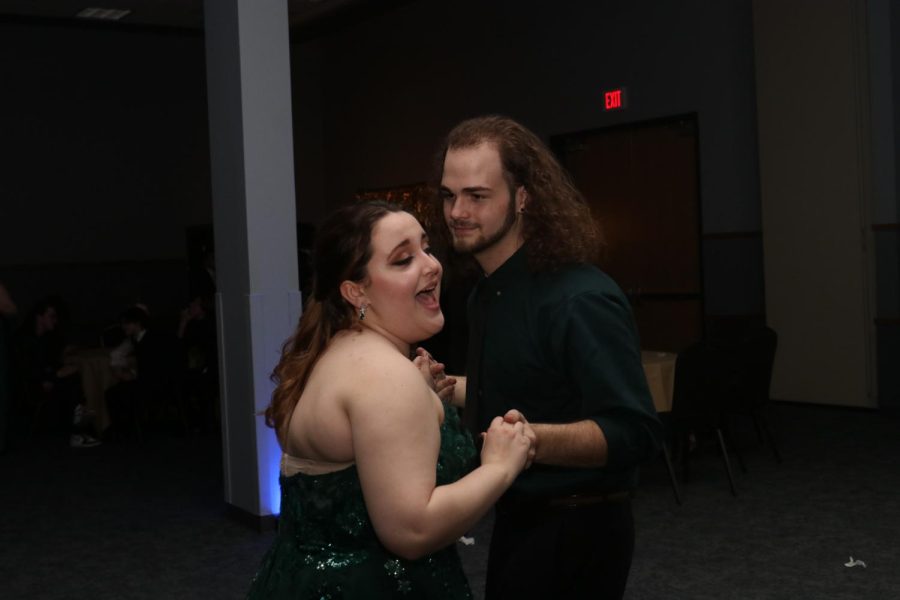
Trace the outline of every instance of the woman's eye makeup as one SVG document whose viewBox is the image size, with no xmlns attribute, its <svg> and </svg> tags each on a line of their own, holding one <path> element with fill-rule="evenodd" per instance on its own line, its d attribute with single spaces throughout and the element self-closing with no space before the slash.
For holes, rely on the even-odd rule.
<svg viewBox="0 0 900 600">
<path fill-rule="evenodd" d="M 407 242 L 401 245 L 410 247 L 397 257 L 389 261 L 391 265 L 398 266 L 405 266 L 412 263 L 418 251 L 413 245 L 411 248 Z M 432 255 L 432 250 L 427 241 L 427 237 L 423 236 L 420 248 L 425 254 Z M 406 252 L 411 252 L 410 254 L 406 254 Z"/>
</svg>

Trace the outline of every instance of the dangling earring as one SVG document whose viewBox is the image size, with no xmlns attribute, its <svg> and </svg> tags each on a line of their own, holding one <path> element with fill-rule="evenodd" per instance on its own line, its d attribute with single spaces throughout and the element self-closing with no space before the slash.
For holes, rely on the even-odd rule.
<svg viewBox="0 0 900 600">
<path fill-rule="evenodd" d="M 358 316 L 358 317 L 360 321 L 364 320 L 366 315 L 367 305 L 364 304 L 359 307 Z"/>
</svg>

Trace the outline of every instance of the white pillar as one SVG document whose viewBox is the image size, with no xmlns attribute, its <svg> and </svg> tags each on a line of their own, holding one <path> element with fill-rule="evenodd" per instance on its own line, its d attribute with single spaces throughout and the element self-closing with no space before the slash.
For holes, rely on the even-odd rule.
<svg viewBox="0 0 900 600">
<path fill-rule="evenodd" d="M 301 302 L 298 287 L 295 195 L 294 188 L 287 0 L 206 0 L 204 4 L 214 229 L 217 279 L 217 302 L 224 467 L 226 503 L 254 517 L 260 523 L 279 511 L 278 470 L 279 450 L 273 431 L 265 425 L 262 413 L 269 402 L 273 386 L 269 377 L 279 357 L 281 346 L 298 320 Z"/>
</svg>

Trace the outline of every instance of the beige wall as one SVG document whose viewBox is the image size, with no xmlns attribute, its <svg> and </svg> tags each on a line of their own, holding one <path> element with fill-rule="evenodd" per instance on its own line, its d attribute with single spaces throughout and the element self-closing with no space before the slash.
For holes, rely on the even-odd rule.
<svg viewBox="0 0 900 600">
<path fill-rule="evenodd" d="M 761 188 L 767 320 L 780 336 L 772 390 L 773 397 L 786 400 L 867 407 L 875 406 L 873 378 L 874 353 L 870 298 L 872 258 L 869 253 L 871 184 L 865 0 L 837 0 L 825 3 L 812 0 L 754 0 L 754 17 Z"/>
</svg>

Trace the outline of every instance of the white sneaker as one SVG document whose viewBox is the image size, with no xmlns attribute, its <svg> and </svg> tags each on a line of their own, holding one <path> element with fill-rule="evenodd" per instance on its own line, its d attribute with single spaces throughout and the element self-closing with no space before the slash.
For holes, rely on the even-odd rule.
<svg viewBox="0 0 900 600">
<path fill-rule="evenodd" d="M 70 435 L 70 446 L 74 448 L 77 447 L 93 447 L 101 444 L 101 441 L 89 435 L 75 434 Z"/>
<path fill-rule="evenodd" d="M 102 444 L 102 441 L 88 434 L 82 434 L 83 445 L 87 447 L 91 447 L 96 446 Z"/>
</svg>

